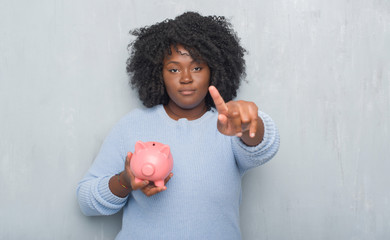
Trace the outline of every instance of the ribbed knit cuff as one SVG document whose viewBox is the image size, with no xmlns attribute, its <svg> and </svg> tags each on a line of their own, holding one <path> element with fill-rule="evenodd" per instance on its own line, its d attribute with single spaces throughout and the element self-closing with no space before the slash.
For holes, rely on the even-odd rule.
<svg viewBox="0 0 390 240">
<path fill-rule="evenodd" d="M 236 157 L 237 163 L 240 168 L 241 174 L 245 173 L 249 169 L 263 164 L 269 160 L 275 155 L 278 150 L 279 146 L 279 136 L 278 131 L 275 124 L 271 118 L 266 114 L 259 111 L 259 115 L 263 122 L 264 126 L 264 134 L 262 142 L 255 146 L 247 146 L 240 138 L 236 137 L 232 137 L 232 147 Z"/>
</svg>

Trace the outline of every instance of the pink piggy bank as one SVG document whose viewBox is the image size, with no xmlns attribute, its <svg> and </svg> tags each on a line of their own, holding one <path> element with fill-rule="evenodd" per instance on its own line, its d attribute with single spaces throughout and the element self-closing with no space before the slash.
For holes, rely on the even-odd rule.
<svg viewBox="0 0 390 240">
<path fill-rule="evenodd" d="M 173 167 L 173 159 L 170 150 L 170 146 L 157 142 L 146 142 L 138 141 L 135 145 L 135 150 L 131 160 L 130 167 L 135 177 L 135 182 L 137 183 L 143 180 L 148 180 L 154 182 L 155 186 L 164 186 L 164 181 L 171 171 Z"/>
</svg>

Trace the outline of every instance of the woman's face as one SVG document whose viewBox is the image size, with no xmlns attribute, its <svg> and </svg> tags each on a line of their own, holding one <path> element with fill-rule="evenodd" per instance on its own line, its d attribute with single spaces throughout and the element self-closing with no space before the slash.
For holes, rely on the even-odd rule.
<svg viewBox="0 0 390 240">
<path fill-rule="evenodd" d="M 210 80 L 210 70 L 206 62 L 196 61 L 192 58 L 187 50 L 181 45 L 177 45 L 177 50 L 171 47 L 172 54 L 165 57 L 163 63 L 163 76 L 165 87 L 171 101 L 180 108 L 190 110 L 188 109 L 193 109 L 201 105 L 204 106 L 205 98 L 207 94 Z"/>
</svg>

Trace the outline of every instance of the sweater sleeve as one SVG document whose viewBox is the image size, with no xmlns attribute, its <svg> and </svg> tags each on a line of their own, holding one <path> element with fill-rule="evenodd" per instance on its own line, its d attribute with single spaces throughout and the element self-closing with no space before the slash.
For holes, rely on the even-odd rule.
<svg viewBox="0 0 390 240">
<path fill-rule="evenodd" d="M 125 156 L 123 154 L 123 145 L 121 137 L 121 128 L 117 124 L 111 131 L 104 141 L 99 153 L 98 154 L 89 170 L 82 180 L 78 183 L 77 190 L 77 196 L 81 211 L 87 216 L 108 215 L 117 213 L 127 202 L 127 198 L 120 198 L 113 194 L 109 188 L 109 181 L 111 177 L 124 169 Z"/>
<path fill-rule="evenodd" d="M 262 142 L 256 146 L 247 146 L 240 138 L 236 137 L 231 138 L 233 152 L 238 166 L 240 171 L 241 176 L 244 175 L 246 171 L 252 168 L 256 167 L 265 163 L 271 159 L 277 152 L 279 148 L 280 140 L 279 134 L 276 126 L 272 119 L 266 114 L 260 111 L 259 110 L 259 115 L 262 120 L 264 124 L 264 136 Z"/>
</svg>

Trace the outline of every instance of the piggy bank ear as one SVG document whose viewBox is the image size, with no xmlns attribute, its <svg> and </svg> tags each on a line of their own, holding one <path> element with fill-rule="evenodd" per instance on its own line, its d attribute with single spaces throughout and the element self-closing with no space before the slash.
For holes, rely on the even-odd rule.
<svg viewBox="0 0 390 240">
<path fill-rule="evenodd" d="M 168 145 L 164 145 L 159 151 L 164 154 L 168 157 L 170 153 L 170 149 Z"/>
<path fill-rule="evenodd" d="M 146 144 L 145 143 L 141 141 L 137 141 L 135 145 L 135 152 L 142 150 L 146 148 Z"/>
</svg>

